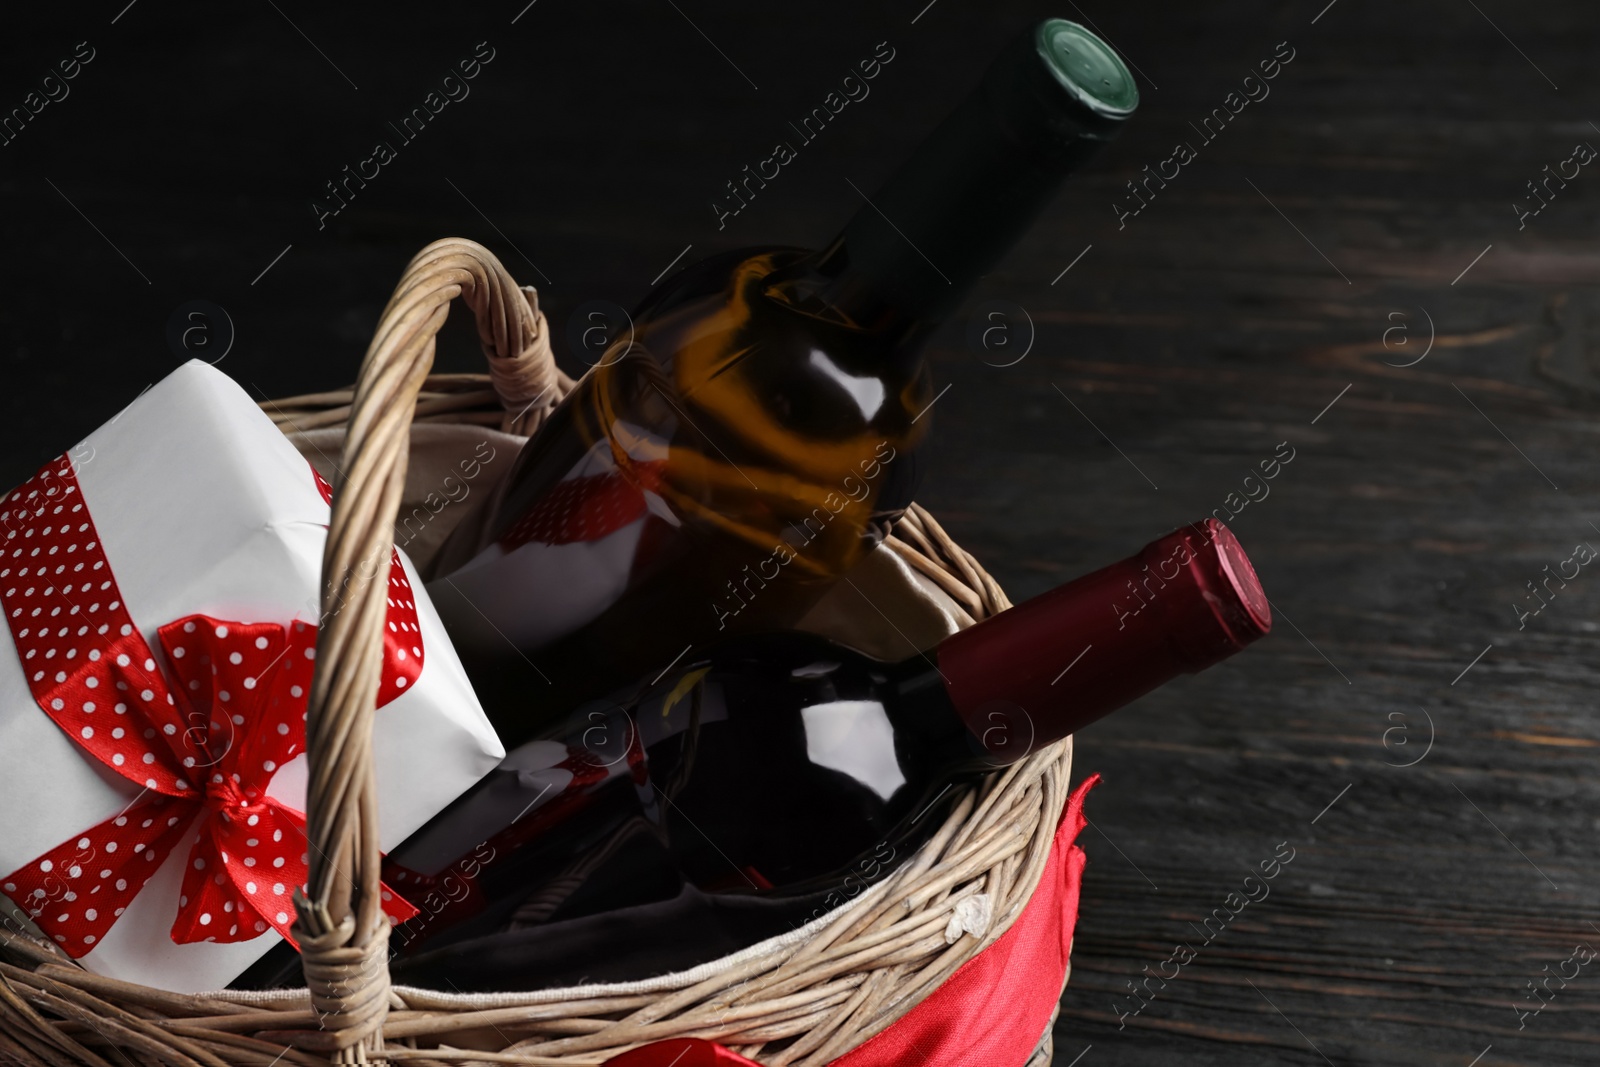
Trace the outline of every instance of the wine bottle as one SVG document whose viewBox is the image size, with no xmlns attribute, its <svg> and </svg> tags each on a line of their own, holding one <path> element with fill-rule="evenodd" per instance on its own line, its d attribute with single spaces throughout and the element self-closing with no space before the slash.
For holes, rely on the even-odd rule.
<svg viewBox="0 0 1600 1067">
<path fill-rule="evenodd" d="M 1235 653 L 1270 630 L 1271 610 L 1244 551 L 1223 524 L 1211 518 L 1153 541 L 1137 555 L 1028 600 L 897 664 L 879 661 L 813 635 L 789 633 L 735 637 L 698 655 L 623 707 L 596 700 L 576 711 L 565 739 L 532 741 L 387 857 L 383 878 L 423 911 L 391 938 L 402 957 L 458 939 L 502 929 L 511 916 L 531 926 L 674 897 L 686 883 L 701 893 L 829 898 L 830 891 L 892 870 L 941 819 L 951 784 L 1014 762 L 1184 673 L 1196 673 Z"/>
<path fill-rule="evenodd" d="M 1135 83 L 1115 53 L 1080 25 L 1051 18 L 1014 40 L 991 65 L 977 87 L 821 252 L 775 247 L 730 251 L 681 270 L 645 296 L 624 331 L 518 455 L 505 479 L 451 534 L 427 569 L 428 587 L 490 717 L 509 748 L 539 732 L 543 715 L 630 678 L 659 672 L 689 650 L 737 633 L 788 628 L 878 539 L 911 499 L 918 443 L 929 426 L 934 395 L 919 347 L 1043 209 L 1064 178 L 1116 134 L 1137 103 Z"/>
</svg>

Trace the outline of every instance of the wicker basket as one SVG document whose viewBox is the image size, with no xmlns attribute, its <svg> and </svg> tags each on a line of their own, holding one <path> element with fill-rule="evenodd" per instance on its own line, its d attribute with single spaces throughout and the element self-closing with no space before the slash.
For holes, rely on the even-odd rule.
<svg viewBox="0 0 1600 1067">
<path fill-rule="evenodd" d="M 321 626 L 308 717 L 308 836 L 314 845 L 307 891 L 296 898 L 307 989 L 179 995 L 90 974 L 45 943 L 0 930 L 0 1056 L 27 1065 L 206 1064 L 418 1063 L 594 1064 L 648 1041 L 690 1036 L 714 1039 L 764 1064 L 809 1067 L 835 1059 L 892 1024 L 1011 926 L 1039 883 L 1068 790 L 1071 739 L 1047 747 L 964 792 L 935 837 L 884 880 L 798 931 L 680 974 L 643 982 L 508 994 L 448 994 L 390 985 L 387 970 L 388 925 L 378 906 L 379 863 L 370 734 L 384 621 L 385 585 L 362 582 L 360 562 L 389 556 L 397 515 L 416 498 L 407 488 L 408 456 L 416 449 L 448 450 L 474 438 L 426 425 L 475 426 L 520 438 L 533 432 L 574 383 L 556 368 L 534 292 L 520 289 L 492 254 L 473 242 L 445 239 L 415 256 L 384 312 L 354 388 L 261 405 L 298 446 L 334 477 L 335 493 L 323 568 L 325 608 L 334 589 L 344 589 L 344 606 Z M 962 626 L 1010 605 L 1000 588 L 922 509 L 913 506 L 890 539 L 906 600 L 917 582 Z M 429 375 L 437 332 L 456 296 L 473 309 L 490 375 Z M 986 930 L 948 942 L 945 931 L 956 903 L 980 893 L 990 896 L 992 918 Z M 1048 1027 L 1028 1067 L 1050 1063 Z"/>
</svg>

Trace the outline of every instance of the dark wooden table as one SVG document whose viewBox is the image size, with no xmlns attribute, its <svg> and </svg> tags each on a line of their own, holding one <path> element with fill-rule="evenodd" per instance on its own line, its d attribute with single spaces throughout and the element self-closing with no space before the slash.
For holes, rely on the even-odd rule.
<svg viewBox="0 0 1600 1067">
<path fill-rule="evenodd" d="M 970 87 L 990 53 L 1029 19 L 1050 13 L 1094 21 L 1140 71 L 1142 114 L 973 298 L 1019 304 L 1037 335 L 1015 366 L 969 347 L 964 319 L 935 342 L 936 441 L 923 499 L 1019 598 L 1128 553 L 1168 529 L 1255 496 L 1230 522 L 1252 554 L 1278 613 L 1274 635 L 1244 657 L 1160 691 L 1080 736 L 1078 774 L 1099 773 L 1073 974 L 1057 1026 L 1058 1064 L 1554 1065 L 1600 1062 L 1600 968 L 1567 963 L 1579 946 L 1600 946 L 1596 567 L 1582 566 L 1535 616 L 1527 586 L 1600 539 L 1595 463 L 1600 374 L 1600 255 L 1593 246 L 1600 170 L 1582 166 L 1535 217 L 1527 184 L 1600 137 L 1592 3 L 1261 3 L 1094 5 L 910 0 L 890 6 L 681 3 L 605 5 L 504 0 L 431 14 L 423 5 L 208 5 L 117 1 L 49 10 L 6 28 L 0 107 L 9 109 L 83 40 L 95 58 L 0 153 L 0 221 L 6 241 L 0 475 L 14 485 L 192 353 L 168 340 L 174 312 L 195 299 L 226 309 L 234 336 L 221 366 L 255 392 L 280 396 L 347 382 L 402 264 L 424 242 L 451 233 L 483 240 L 540 293 L 558 333 L 585 299 L 632 304 L 683 250 L 691 258 L 747 243 L 820 244 L 923 133 Z M 883 40 L 896 51 L 864 100 L 853 104 L 724 229 L 710 203 Z M 484 40 L 494 56 L 409 144 L 387 131 Z M 397 157 L 321 226 L 313 202 L 384 138 Z M 1294 57 L 1209 142 L 1195 129 L 1264 59 Z M 1182 142 L 1196 157 L 1119 227 L 1127 183 Z M 1264 900 L 1241 904 L 1247 874 L 1290 849 Z M 1293 451 L 1271 482 L 1245 481 L 1260 462 Z M 472 369 L 475 354 L 460 344 L 443 355 L 447 369 Z M 227 332 L 211 310 L 213 355 Z"/>
</svg>

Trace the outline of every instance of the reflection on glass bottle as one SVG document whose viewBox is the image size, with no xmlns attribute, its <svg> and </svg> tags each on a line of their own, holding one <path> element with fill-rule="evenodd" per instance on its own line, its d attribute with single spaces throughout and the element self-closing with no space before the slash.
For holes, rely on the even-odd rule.
<svg viewBox="0 0 1600 1067">
<path fill-rule="evenodd" d="M 707 893 L 822 894 L 870 866 L 881 845 L 891 858 L 906 855 L 943 814 L 935 804 L 951 784 L 1011 764 L 1184 673 L 1199 672 L 1235 654 L 1270 630 L 1270 608 L 1244 550 L 1226 527 L 1211 518 L 1157 539 L 1138 554 L 1029 600 L 897 663 L 882 662 L 812 634 L 752 634 L 713 645 L 621 702 L 597 700 L 573 711 L 559 740 L 531 741 L 389 856 L 383 877 L 426 913 L 395 931 L 406 953 L 465 922 L 452 936 L 485 931 L 516 910 L 527 923 L 672 896 L 681 881 Z M 464 854 L 483 870 L 470 881 L 475 895 L 434 917 L 427 896 L 456 871 Z M 624 851 L 633 863 L 601 872 Z"/>
<path fill-rule="evenodd" d="M 474 531 L 460 530 L 441 553 L 431 591 L 467 664 L 496 723 L 515 740 L 521 731 L 496 714 L 501 687 L 513 701 L 530 693 L 519 650 L 540 650 L 534 662 L 571 699 L 595 673 L 614 681 L 664 667 L 691 644 L 797 617 L 886 530 L 889 520 L 909 502 L 910 455 L 926 423 L 916 418 L 932 397 L 926 365 L 910 351 L 884 356 L 885 322 L 870 330 L 810 313 L 787 299 L 803 252 L 735 253 L 692 267 L 639 309 L 631 336 L 621 337 L 519 457 L 493 507 L 500 525 L 479 531 L 464 565 L 452 566 Z"/>
<path fill-rule="evenodd" d="M 1107 46 L 1075 23 L 1047 19 L 1001 52 L 978 87 L 820 252 L 770 247 L 729 252 L 688 267 L 652 290 L 604 356 L 526 447 L 497 491 L 453 532 L 430 567 L 428 586 L 487 710 L 509 746 L 538 735 L 550 715 L 632 677 L 663 671 L 691 649 L 733 634 L 787 628 L 886 531 L 915 488 L 915 450 L 929 425 L 934 392 L 920 348 L 978 278 L 992 267 L 1048 203 L 1063 179 L 1115 135 L 1138 102 L 1131 75 Z"/>
</svg>

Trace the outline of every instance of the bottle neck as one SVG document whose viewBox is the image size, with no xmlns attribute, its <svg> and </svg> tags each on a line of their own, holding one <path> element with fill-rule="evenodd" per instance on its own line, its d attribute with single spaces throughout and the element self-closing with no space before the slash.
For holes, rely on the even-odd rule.
<svg viewBox="0 0 1600 1067">
<path fill-rule="evenodd" d="M 980 749 L 1001 762 L 1012 762 L 1041 746 L 1063 738 L 1183 673 L 1196 673 L 1232 655 L 1270 630 L 1271 610 L 1247 557 L 1230 531 L 1212 518 L 1154 541 L 1135 556 L 1075 580 L 946 639 L 934 652 L 941 691 Z M 904 661 L 909 669 L 922 659 Z"/>
<path fill-rule="evenodd" d="M 1109 49 L 1078 26 L 1049 19 L 1015 39 L 994 59 L 977 88 L 927 137 L 881 188 L 867 197 L 842 232 L 810 261 L 811 278 L 802 297 L 832 308 L 835 315 L 865 328 L 928 331 L 951 313 L 979 278 L 991 270 L 1049 203 L 1064 179 L 1116 135 L 1138 99 L 1130 76 Z M 1088 92 L 1078 82 L 1094 84 Z"/>
</svg>

